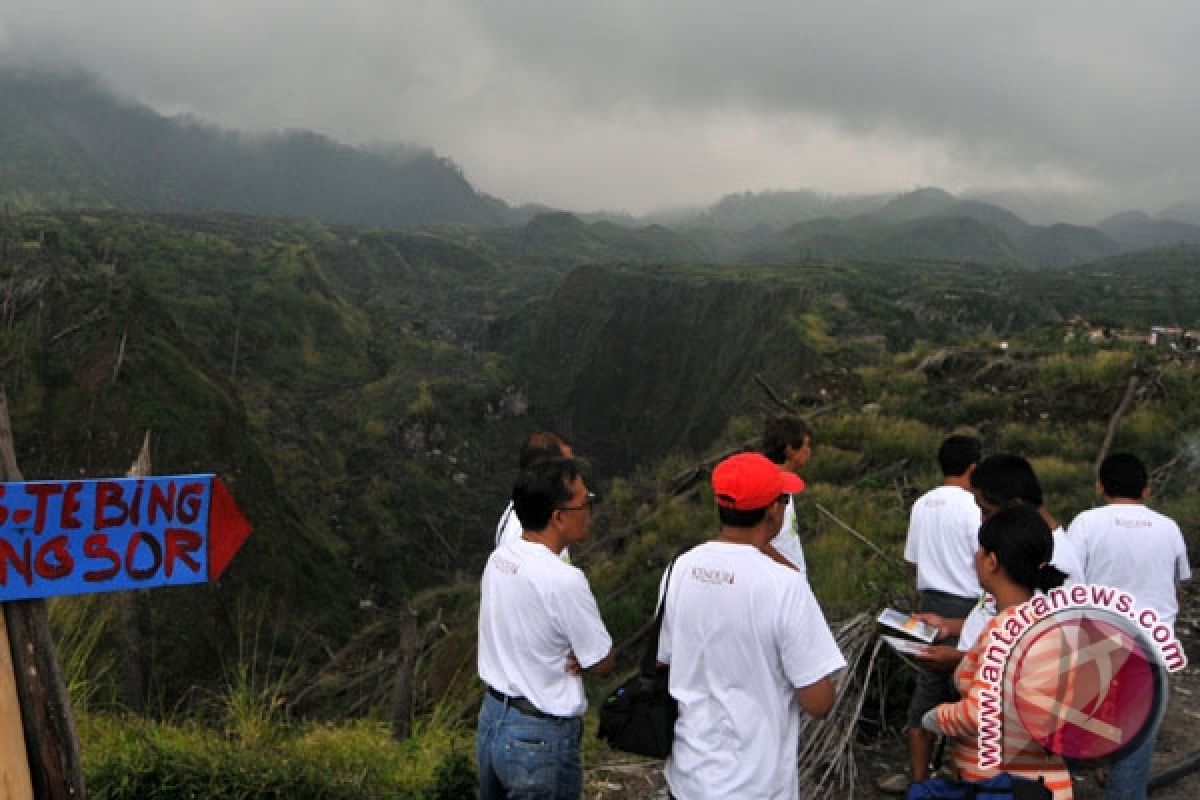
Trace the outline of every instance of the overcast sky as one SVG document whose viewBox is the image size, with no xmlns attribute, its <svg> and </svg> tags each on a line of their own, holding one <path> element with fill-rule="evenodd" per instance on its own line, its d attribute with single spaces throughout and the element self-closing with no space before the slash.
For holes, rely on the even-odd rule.
<svg viewBox="0 0 1200 800">
<path fill-rule="evenodd" d="M 397 140 L 431 147 L 459 164 L 475 187 L 513 203 L 538 202 L 580 210 L 623 209 L 637 213 L 663 206 L 708 204 L 728 192 L 809 188 L 838 193 L 904 190 L 933 184 L 957 193 L 981 188 L 1052 189 L 1106 198 L 1103 207 L 1160 210 L 1176 202 L 1200 200 L 1200 4 L 1192 0 L 1052 0 L 989 2 L 974 0 L 742 0 L 308 0 L 1 0 L 0 58 L 10 63 L 76 66 L 95 72 L 116 90 L 168 114 L 187 112 L 224 126 L 252 130 L 305 127 L 353 144 Z"/>
</svg>

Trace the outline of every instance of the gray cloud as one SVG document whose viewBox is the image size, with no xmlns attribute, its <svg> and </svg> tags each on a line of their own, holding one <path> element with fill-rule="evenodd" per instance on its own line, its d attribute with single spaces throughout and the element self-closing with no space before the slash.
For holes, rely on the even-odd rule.
<svg viewBox="0 0 1200 800">
<path fill-rule="evenodd" d="M 1110 196 L 1112 208 L 1140 205 L 1153 212 L 1178 200 L 1200 198 L 1200 163 L 1192 155 L 1199 128 L 1200 5 L 1172 0 L 1144 3 L 1074 0 L 980 4 L 957 0 L 824 2 L 761 0 L 740 4 L 702 0 L 414 0 L 354 0 L 302 5 L 281 0 L 222 0 L 185 4 L 121 0 L 8 0 L 0 11 L 0 54 L 17 63 L 72 64 L 96 72 L 117 90 L 166 112 L 186 111 L 226 126 L 254 129 L 307 127 L 353 143 L 398 140 L 432 147 L 459 162 L 477 187 L 515 202 L 537 201 L 572 207 L 645 209 L 663 204 L 706 203 L 729 191 L 808 187 L 832 191 L 876 191 L 936 185 L 959 191 L 973 187 L 1044 187 Z"/>
</svg>

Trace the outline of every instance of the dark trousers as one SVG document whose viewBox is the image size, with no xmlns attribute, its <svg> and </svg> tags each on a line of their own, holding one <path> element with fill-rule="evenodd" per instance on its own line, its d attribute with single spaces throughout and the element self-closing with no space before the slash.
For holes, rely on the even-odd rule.
<svg viewBox="0 0 1200 800">
<path fill-rule="evenodd" d="M 953 672 L 942 672 L 918 665 L 917 681 L 908 711 L 908 727 L 920 729 L 922 716 L 930 709 L 942 703 L 953 702 L 959 698 L 955 688 Z M 943 617 L 961 619 L 967 617 L 979 598 L 967 598 L 932 590 L 921 590 L 919 606 L 921 611 L 934 613 Z M 940 643 L 952 645 L 957 644 L 957 638 L 953 637 Z"/>
</svg>

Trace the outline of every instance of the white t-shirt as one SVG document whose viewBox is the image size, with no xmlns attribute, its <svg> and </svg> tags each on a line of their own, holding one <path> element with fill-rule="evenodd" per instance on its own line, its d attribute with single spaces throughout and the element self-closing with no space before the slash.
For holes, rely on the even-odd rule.
<svg viewBox="0 0 1200 800">
<path fill-rule="evenodd" d="M 581 716 L 588 707 L 581 677 L 568 674 L 565 669 L 567 652 L 573 651 L 581 668 L 591 667 L 606 657 L 613 646 L 583 572 L 562 562 L 558 556 L 542 544 L 519 539 L 502 544 L 490 555 L 482 577 L 478 633 L 478 666 L 480 677 L 487 685 L 507 695 L 527 698 L 535 707 L 548 714 L 565 717 Z"/>
<path fill-rule="evenodd" d="M 1055 567 L 1067 575 L 1063 585 L 1082 584 L 1087 583 L 1086 574 L 1081 557 L 1075 545 L 1060 525 L 1052 532 L 1053 540 L 1053 549 L 1050 563 Z"/>
<path fill-rule="evenodd" d="M 981 591 L 975 569 L 974 555 L 978 547 L 978 533 L 981 521 L 980 511 L 971 493 L 959 487 L 942 485 L 920 496 L 912 507 L 904 555 L 905 559 L 917 566 L 917 589 L 932 590 L 968 598 L 978 596 Z"/>
<path fill-rule="evenodd" d="M 511 500 L 497 525 L 495 540 L 497 548 L 505 543 L 521 539 L 523 532 L 523 528 L 512 504 Z M 559 556 L 564 563 L 571 564 L 569 548 L 564 547 Z"/>
<path fill-rule="evenodd" d="M 754 546 L 713 541 L 701 545 L 678 557 L 670 581 L 658 653 L 659 661 L 671 664 L 669 687 L 680 706 L 672 751 L 664 770 L 673 795 L 690 800 L 742 798 L 795 800 L 798 792 L 797 760 L 799 711 L 795 690 L 815 683 L 846 665 L 805 577 L 765 556 Z"/>
<path fill-rule="evenodd" d="M 1052 531 L 1053 549 L 1050 563 L 1068 576 L 1063 585 L 1086 583 L 1084 572 L 1077 550 L 1061 526 Z M 963 652 L 969 651 L 977 638 L 997 612 L 994 597 L 986 593 L 982 593 L 980 600 L 964 620 L 956 648 Z"/>
<path fill-rule="evenodd" d="M 1079 513 L 1068 528 L 1067 536 L 1079 552 L 1088 581 L 1124 590 L 1132 596 L 1137 607 L 1155 609 L 1161 621 L 1172 627 L 1178 610 L 1175 584 L 1177 580 L 1187 580 L 1191 575 L 1185 543 L 1178 525 L 1171 519 L 1141 504 L 1112 503 L 1102 507 Z"/>
<path fill-rule="evenodd" d="M 961 629 L 956 648 L 963 653 L 969 651 L 990 620 L 997 614 L 994 598 L 989 594 L 983 593 L 979 601 L 964 620 Z"/>
<path fill-rule="evenodd" d="M 514 504 L 510 501 L 498 522 L 495 537 L 495 544 L 497 548 L 504 544 L 522 538 L 523 528 L 515 512 Z"/>
<path fill-rule="evenodd" d="M 796 522 L 793 498 L 789 496 L 781 530 L 771 541 L 771 545 L 790 562 L 795 566 L 801 575 L 806 575 L 806 564 Z"/>
</svg>

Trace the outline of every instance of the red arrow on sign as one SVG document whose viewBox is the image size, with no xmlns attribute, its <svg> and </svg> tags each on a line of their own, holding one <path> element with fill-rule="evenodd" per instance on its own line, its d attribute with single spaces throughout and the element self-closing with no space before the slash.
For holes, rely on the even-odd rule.
<svg viewBox="0 0 1200 800">
<path fill-rule="evenodd" d="M 209 580 L 214 581 L 218 579 L 252 531 L 252 527 L 239 508 L 219 477 L 214 477 L 213 482 L 209 526 L 208 566 Z"/>
</svg>

